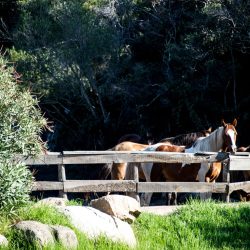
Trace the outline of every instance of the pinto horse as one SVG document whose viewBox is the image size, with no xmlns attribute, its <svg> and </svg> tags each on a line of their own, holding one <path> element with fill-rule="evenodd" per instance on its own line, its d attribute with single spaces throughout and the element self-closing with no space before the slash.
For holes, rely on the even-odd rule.
<svg viewBox="0 0 250 250">
<path fill-rule="evenodd" d="M 150 150 L 151 140 L 147 140 L 150 142 L 147 144 L 141 144 L 140 142 L 141 138 L 139 135 L 135 134 L 126 134 L 120 138 L 117 145 L 110 149 L 108 150 L 115 151 L 138 151 L 143 150 L 149 146 L 148 150 Z M 179 145 L 183 146 L 192 145 L 199 137 L 203 136 L 208 136 L 211 132 L 212 128 L 211 127 L 209 128 L 201 131 L 178 135 L 174 137 L 162 139 L 159 143 L 166 144 Z M 111 167 L 111 179 L 116 180 L 123 180 L 125 177 L 127 163 L 113 163 Z M 139 178 L 146 180 L 146 179 L 142 171 L 140 171 L 139 174 Z M 170 152 L 175 152 L 174 149 L 176 147 L 169 147 Z M 149 134 L 146 135 L 149 136 Z"/>
<path fill-rule="evenodd" d="M 165 138 L 159 141 L 161 143 L 170 143 L 174 145 L 185 145 L 186 147 L 190 147 L 198 138 L 202 137 L 206 137 L 211 134 L 212 130 L 212 127 L 208 127 L 210 128 L 201 131 L 189 133 L 183 134 L 178 135 L 174 137 L 171 137 Z"/>
<path fill-rule="evenodd" d="M 187 182 L 204 181 L 208 182 L 215 181 L 218 177 L 221 170 L 222 165 L 220 162 L 210 164 L 204 163 L 198 164 L 196 163 L 192 164 L 170 163 L 162 163 L 146 164 L 142 163 L 142 168 L 147 180 L 154 181 L 159 181 L 163 179 L 166 181 L 181 182 Z M 232 124 L 226 123 L 222 119 L 222 126 L 213 131 L 209 136 L 200 139 L 195 142 L 190 148 L 186 148 L 183 152 L 190 153 L 196 153 L 201 151 L 214 152 L 223 151 L 236 152 L 236 140 L 237 132 L 235 128 L 237 124 L 237 120 L 235 118 Z M 170 152 L 163 146 L 159 144 L 159 147 L 155 147 L 154 150 L 164 152 Z M 149 205 L 151 196 L 149 192 L 146 201 L 146 205 Z"/>
</svg>

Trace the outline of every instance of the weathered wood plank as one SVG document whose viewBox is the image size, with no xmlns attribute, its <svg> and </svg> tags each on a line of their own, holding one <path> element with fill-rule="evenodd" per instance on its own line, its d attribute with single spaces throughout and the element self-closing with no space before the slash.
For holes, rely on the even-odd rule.
<svg viewBox="0 0 250 250">
<path fill-rule="evenodd" d="M 66 176 L 65 165 L 61 164 L 59 164 L 58 167 L 58 181 L 62 182 L 64 185 L 64 183 L 66 180 Z M 67 194 L 62 190 L 60 190 L 59 193 L 59 197 L 66 198 L 67 198 Z"/>
<path fill-rule="evenodd" d="M 89 164 L 112 163 L 137 162 L 165 162 L 172 163 L 176 162 L 180 163 L 184 162 L 186 163 L 190 163 L 211 162 L 224 160 L 227 156 L 227 154 L 212 152 L 205 152 L 193 154 L 191 153 L 160 152 L 132 151 L 131 152 L 125 151 L 65 151 L 62 156 L 59 152 L 52 152 L 45 155 L 41 155 L 35 158 L 29 157 L 17 156 L 14 158 L 24 161 L 28 165 L 48 165 L 71 164 Z"/>
<path fill-rule="evenodd" d="M 119 192 L 136 192 L 136 182 L 132 180 L 116 181 L 118 180 L 75 180 L 73 181 L 69 180 L 64 182 L 64 191 L 67 192 L 110 192 L 114 191 Z"/>
<path fill-rule="evenodd" d="M 25 162 L 28 165 L 55 165 L 62 164 L 63 160 L 63 158 L 61 154 L 56 152 L 54 153 L 47 154 L 43 155 L 40 155 L 34 158 L 35 157 L 25 157 L 21 155 L 16 155 L 14 158 L 19 161 Z"/>
<path fill-rule="evenodd" d="M 250 157 L 248 156 L 241 156 L 231 155 L 229 156 L 230 162 L 230 171 L 239 171 L 250 170 Z"/>
<path fill-rule="evenodd" d="M 61 182 L 44 181 L 37 181 L 33 183 L 32 191 L 38 191 L 55 190 L 63 190 L 63 183 Z"/>
<path fill-rule="evenodd" d="M 217 153 L 214 153 L 214 155 L 203 155 L 201 156 L 190 153 L 184 153 L 162 152 L 143 152 L 139 151 L 127 152 L 115 152 L 113 151 L 111 155 L 110 151 L 108 154 L 94 154 L 94 155 L 86 153 L 81 155 L 77 154 L 69 155 L 63 155 L 63 164 L 90 164 L 109 163 L 113 163 L 136 162 L 157 162 L 178 163 L 183 163 L 181 162 L 190 163 L 213 162 L 218 161 Z"/>
<path fill-rule="evenodd" d="M 248 193 L 250 192 L 250 181 L 247 181 L 243 182 L 239 182 L 233 183 L 229 183 L 229 188 L 230 192 L 232 192 L 236 190 L 241 190 L 239 189 L 243 190 Z"/>
<path fill-rule="evenodd" d="M 177 193 L 186 192 L 198 192 L 196 193 L 204 192 L 221 193 L 225 193 L 226 191 L 227 183 L 215 183 L 195 182 L 139 182 L 138 185 L 138 192 L 179 192 Z"/>
<path fill-rule="evenodd" d="M 230 183 L 230 177 L 229 164 L 230 164 L 229 160 L 225 160 L 227 161 L 223 162 L 222 177 L 223 182 Z M 230 201 L 230 197 L 229 186 L 228 187 L 227 185 L 225 194 L 222 195 L 222 199 L 226 202 L 228 203 Z"/>
<path fill-rule="evenodd" d="M 133 165 L 132 167 L 131 164 L 129 164 L 127 166 L 126 176 L 125 179 L 132 180 L 134 180 L 137 184 L 139 181 L 139 172 L 138 165 L 140 164 L 134 164 L 133 162 L 132 166 Z M 135 199 L 139 202 L 140 202 L 140 198 L 137 192 L 127 192 L 126 194 L 131 197 Z M 133 169 L 128 169 L 131 168 Z M 127 176 L 130 175 L 132 176 Z"/>
</svg>

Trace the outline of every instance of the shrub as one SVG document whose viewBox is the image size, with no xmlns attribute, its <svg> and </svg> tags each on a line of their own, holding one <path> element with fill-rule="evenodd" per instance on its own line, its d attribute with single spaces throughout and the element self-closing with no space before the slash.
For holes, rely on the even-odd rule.
<svg viewBox="0 0 250 250">
<path fill-rule="evenodd" d="M 12 162 L 7 158 L 1 156 L 0 159 L 0 208 L 2 212 L 6 212 L 6 211 L 10 214 L 15 211 L 17 207 L 24 205 L 29 201 L 29 194 L 31 190 L 32 186 L 32 175 L 31 171 L 27 168 L 25 164 L 16 162 Z"/>
<path fill-rule="evenodd" d="M 16 162 L 13 157 L 15 154 L 36 155 L 41 152 L 45 146 L 41 143 L 40 134 L 42 130 L 46 125 L 46 121 L 41 114 L 38 105 L 38 101 L 31 95 L 29 91 L 23 88 L 19 76 L 12 65 L 5 59 L 3 55 L 0 55 L 0 211 L 13 211 L 19 206 L 24 204 L 28 201 L 32 183 L 32 174 L 25 165 L 26 164 Z"/>
</svg>

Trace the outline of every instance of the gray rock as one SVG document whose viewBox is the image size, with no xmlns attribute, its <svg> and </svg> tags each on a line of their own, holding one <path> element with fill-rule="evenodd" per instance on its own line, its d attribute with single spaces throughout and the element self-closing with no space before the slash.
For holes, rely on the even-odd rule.
<svg viewBox="0 0 250 250">
<path fill-rule="evenodd" d="M 77 237 L 74 231 L 71 229 L 67 227 L 58 225 L 52 225 L 50 226 L 53 230 L 53 231 L 55 239 L 65 247 L 67 247 L 67 249 L 73 249 L 77 248 L 78 242 Z"/>
<path fill-rule="evenodd" d="M 49 226 L 39 222 L 35 221 L 22 221 L 15 224 L 15 227 L 19 230 L 23 231 L 27 238 L 31 241 L 36 241 L 41 247 L 45 246 L 49 244 L 54 244 L 54 238 L 52 233 L 52 229 Z"/>
<path fill-rule="evenodd" d="M 112 216 L 114 216 L 120 219 L 129 223 L 131 223 L 140 215 L 141 211 L 140 203 L 138 201 L 131 197 L 124 195 L 108 195 L 102 197 L 98 199 L 92 200 L 90 204 L 93 207 L 99 210 Z"/>
<path fill-rule="evenodd" d="M 58 206 L 57 209 L 68 217 L 73 225 L 80 231 L 84 233 L 88 238 L 94 238 L 105 235 L 109 239 L 116 242 L 121 242 L 126 244 L 132 247 L 136 246 L 136 239 L 133 230 L 129 224 L 115 217 L 106 214 L 96 209 L 91 207 L 71 206 L 62 207 Z"/>
<path fill-rule="evenodd" d="M 0 234 L 0 248 L 1 246 L 4 247 L 8 246 L 8 241 L 6 237 Z"/>
<path fill-rule="evenodd" d="M 69 199 L 64 198 L 54 197 L 47 197 L 49 198 L 45 198 L 37 202 L 36 205 L 44 204 L 48 205 L 57 206 L 66 206 L 66 204 L 68 200 Z"/>
</svg>

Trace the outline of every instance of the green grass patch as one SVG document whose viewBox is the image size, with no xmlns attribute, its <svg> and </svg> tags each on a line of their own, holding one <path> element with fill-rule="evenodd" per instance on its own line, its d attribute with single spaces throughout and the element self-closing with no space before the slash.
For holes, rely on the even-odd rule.
<svg viewBox="0 0 250 250">
<path fill-rule="evenodd" d="M 175 214 L 164 216 L 153 215 L 148 213 L 142 213 L 132 225 L 134 231 L 138 242 L 137 250 L 143 250 L 184 249 L 192 250 L 221 249 L 229 250 L 238 249 L 250 249 L 250 239 L 249 235 L 250 227 L 249 223 L 250 213 L 250 205 L 246 203 L 240 203 L 235 206 L 230 206 L 210 201 L 208 202 L 190 201 L 188 205 L 179 209 Z M 0 233 L 4 234 L 10 242 L 10 246 L 5 250 L 22 249 L 38 249 L 34 244 L 26 243 L 23 236 L 14 230 L 12 225 L 21 220 L 34 220 L 49 224 L 57 224 L 70 227 L 76 232 L 79 243 L 78 249 L 99 250 L 113 249 L 114 250 L 123 250 L 130 249 L 125 245 L 115 243 L 103 237 L 93 240 L 88 239 L 85 235 L 72 226 L 69 220 L 54 208 L 50 206 L 43 205 L 35 206 L 34 205 L 19 209 L 16 216 L 10 219 L 6 216 L 0 216 Z M 54 247 L 49 246 L 43 249 L 50 250 L 67 250 L 57 243 Z M 74 205 L 79 202 L 71 202 L 70 204 Z"/>
<path fill-rule="evenodd" d="M 211 202 L 190 201 L 188 205 L 180 209 L 174 214 L 170 216 L 154 216 L 150 214 L 142 214 L 135 223 L 134 226 L 138 240 L 140 245 L 138 249 L 198 249 L 250 249 L 250 238 L 248 237 L 250 229 L 249 219 L 250 213 L 250 206 L 246 204 L 240 204 L 237 206 L 232 206 L 224 205 L 210 201 Z"/>
</svg>

